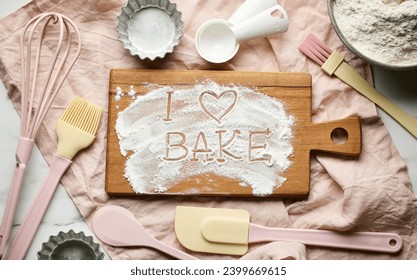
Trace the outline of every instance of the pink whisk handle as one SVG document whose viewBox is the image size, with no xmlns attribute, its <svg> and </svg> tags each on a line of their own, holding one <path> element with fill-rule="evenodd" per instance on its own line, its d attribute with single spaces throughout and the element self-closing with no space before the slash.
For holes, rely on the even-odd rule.
<svg viewBox="0 0 417 280">
<path fill-rule="evenodd" d="M 14 260 L 19 260 L 24 258 L 31 243 L 53 196 L 60 179 L 72 162 L 69 160 L 54 153 L 48 176 L 40 190 L 38 192 L 27 214 L 17 232 L 9 248 L 3 258 L 3 259 Z"/>
<path fill-rule="evenodd" d="M 22 136 L 19 140 L 18 145 L 16 152 L 16 159 L 17 163 L 14 171 L 11 183 L 4 213 L 3 218 L 0 229 L 0 258 L 2 257 L 4 252 L 5 246 L 9 238 L 13 223 L 14 216 L 16 211 L 18 200 L 19 195 L 23 181 L 24 176 L 27 164 L 29 161 L 33 149 L 34 141 L 30 139 L 22 138 Z"/>
</svg>

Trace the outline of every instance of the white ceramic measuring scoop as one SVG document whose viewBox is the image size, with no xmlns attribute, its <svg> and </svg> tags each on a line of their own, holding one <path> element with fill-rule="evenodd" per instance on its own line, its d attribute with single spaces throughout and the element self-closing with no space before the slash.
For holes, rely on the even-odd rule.
<svg viewBox="0 0 417 280">
<path fill-rule="evenodd" d="M 228 21 L 220 19 L 213 19 L 206 22 L 198 29 L 195 40 L 198 53 L 206 60 L 213 63 L 222 63 L 231 59 L 237 52 L 241 42 L 251 40 L 256 38 L 269 36 L 274 34 L 286 32 L 289 24 L 287 12 L 281 6 L 276 5 L 234 25 Z"/>
<path fill-rule="evenodd" d="M 119 206 L 109 205 L 103 207 L 97 211 L 94 215 L 92 223 L 93 231 L 101 241 L 112 246 L 128 247 L 141 246 L 153 248 L 179 259 L 186 260 L 198 259 L 181 251 L 167 245 L 159 241 L 147 233 L 144 228 L 128 210 Z"/>
</svg>

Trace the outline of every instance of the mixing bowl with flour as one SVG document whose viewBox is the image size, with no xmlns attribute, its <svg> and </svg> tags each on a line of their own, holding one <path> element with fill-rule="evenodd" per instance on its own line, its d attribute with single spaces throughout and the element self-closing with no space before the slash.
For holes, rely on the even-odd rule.
<svg viewBox="0 0 417 280">
<path fill-rule="evenodd" d="M 331 21 L 338 35 L 343 42 L 351 51 L 371 64 L 394 70 L 406 70 L 417 69 L 417 0 L 411 0 L 328 0 L 328 9 Z"/>
</svg>

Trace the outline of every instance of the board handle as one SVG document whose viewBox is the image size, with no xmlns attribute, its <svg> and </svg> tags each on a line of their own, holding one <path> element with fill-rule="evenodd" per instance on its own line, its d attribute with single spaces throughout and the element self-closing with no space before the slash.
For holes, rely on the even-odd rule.
<svg viewBox="0 0 417 280">
<path fill-rule="evenodd" d="M 312 124 L 308 132 L 309 142 L 311 143 L 310 150 L 315 151 L 319 151 L 348 156 L 359 156 L 362 147 L 361 132 L 361 125 L 359 117 L 349 117 L 344 119 L 328 122 L 316 124 Z"/>
</svg>

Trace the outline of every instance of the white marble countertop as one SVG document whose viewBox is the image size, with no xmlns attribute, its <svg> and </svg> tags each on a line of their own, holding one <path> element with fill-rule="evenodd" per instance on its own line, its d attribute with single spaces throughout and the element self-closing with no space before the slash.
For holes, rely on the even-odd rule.
<svg viewBox="0 0 417 280">
<path fill-rule="evenodd" d="M 26 256 L 26 259 L 37 259 L 37 252 L 41 249 L 42 243 L 46 242 L 51 235 L 56 235 L 61 231 L 67 232 L 71 229 L 77 232 L 82 231 L 87 235 L 94 236 L 83 220 L 77 209 L 61 184 L 55 194 L 39 229 Z M 3 215 L 7 193 L 15 164 L 15 152 L 20 130 L 20 119 L 9 98 L 5 87 L 0 82 L 0 111 L 3 115 L 0 119 L 0 158 L 0 176 L 1 180 L 0 191 L 0 220 Z M 393 72 L 374 67 L 373 71 L 376 88 L 395 103 L 414 116 L 417 117 L 417 71 L 401 72 Z M 15 233 L 39 187 L 47 174 L 49 168 L 36 146 L 35 147 L 29 165 L 22 190 L 14 223 L 13 234 Z M 379 110 L 380 115 L 391 134 L 395 144 L 408 167 L 414 190 L 417 191 L 417 140 L 387 115 Z M 2 1 L 0 5 L 0 18 L 4 17 L 31 1 L 25 0 L 16 0 L 14 1 Z"/>
</svg>

